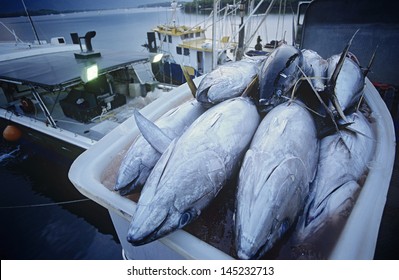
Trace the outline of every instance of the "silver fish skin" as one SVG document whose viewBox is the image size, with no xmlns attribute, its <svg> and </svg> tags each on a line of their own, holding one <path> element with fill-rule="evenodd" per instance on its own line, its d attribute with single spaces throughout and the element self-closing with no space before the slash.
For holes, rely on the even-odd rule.
<svg viewBox="0 0 399 280">
<path fill-rule="evenodd" d="M 303 56 L 300 50 L 293 46 L 283 44 L 274 50 L 264 62 L 261 68 L 259 76 L 259 104 L 262 111 L 267 112 L 271 110 L 274 107 L 286 101 L 286 99 L 282 96 L 287 96 L 289 91 L 291 90 L 302 74 L 299 67 L 303 68 Z"/>
<path fill-rule="evenodd" d="M 357 182 L 367 169 L 367 165 L 370 161 L 374 150 L 374 134 L 367 119 L 359 112 L 355 112 L 347 117 L 348 121 L 353 124 L 348 127 L 354 131 L 348 131 L 344 130 L 324 138 L 320 141 L 320 153 L 317 171 L 315 179 L 311 186 L 311 193 L 307 202 L 303 216 L 298 223 L 295 235 L 296 242 L 302 242 L 318 235 L 328 223 L 333 223 L 344 216 L 347 217 L 355 202 L 357 194 L 360 190 L 360 186 Z"/>
<path fill-rule="evenodd" d="M 127 240 L 135 246 L 145 244 L 162 237 L 177 229 L 182 228 L 196 218 L 201 212 L 215 197 L 226 182 L 236 170 L 255 132 L 260 120 L 256 107 L 248 98 L 238 97 L 223 102 L 211 108 L 198 118 L 184 133 L 179 139 L 175 139 L 157 163 L 149 177 L 143 189 L 127 235 Z"/>
<path fill-rule="evenodd" d="M 259 63 L 250 61 L 241 60 L 241 61 L 230 62 L 222 65 L 206 75 L 200 83 L 197 90 L 196 99 L 203 105 L 208 108 L 225 100 L 240 96 L 251 82 L 258 74 L 259 70 Z"/>
<path fill-rule="evenodd" d="M 161 153 L 152 147 L 150 143 L 140 134 L 132 144 L 126 153 L 121 163 L 118 173 L 116 183 L 114 187 L 114 191 L 119 191 L 123 196 L 133 191 L 137 188 L 143 186 L 156 162 L 160 159 Z M 194 98 L 178 107 L 171 110 L 158 119 L 155 123 L 162 131 L 165 134 L 172 140 L 180 136 L 205 110 Z"/>
<path fill-rule="evenodd" d="M 235 229 L 237 254 L 240 259 L 255 259 L 260 257 L 271 248 L 294 223 L 305 205 L 305 201 L 308 194 L 310 182 L 314 179 L 317 164 L 319 144 L 314 120 L 308 111 L 298 104 L 292 103 L 283 103 L 271 110 L 262 121 L 255 134 L 249 149 L 246 153 L 239 174 L 236 206 Z"/>
<path fill-rule="evenodd" d="M 328 64 L 327 60 L 323 59 L 317 52 L 305 48 L 302 52 L 304 60 L 303 69 L 307 76 L 309 77 L 312 84 L 316 91 L 323 91 L 325 87 Z"/>
<path fill-rule="evenodd" d="M 340 105 L 343 112 L 355 105 L 359 100 L 362 94 L 365 82 L 365 77 L 359 65 L 350 58 L 346 57 L 341 70 L 338 75 L 334 90 L 334 93 Z M 340 55 L 334 55 L 327 59 L 328 63 L 327 77 L 330 78 L 333 73 L 340 58 Z M 330 108 L 335 112 L 332 105 L 330 103 Z"/>
</svg>

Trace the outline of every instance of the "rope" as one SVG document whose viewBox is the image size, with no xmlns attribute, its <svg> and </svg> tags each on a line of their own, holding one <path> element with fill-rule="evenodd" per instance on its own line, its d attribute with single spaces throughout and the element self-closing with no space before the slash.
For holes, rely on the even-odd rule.
<svg viewBox="0 0 399 280">
<path fill-rule="evenodd" d="M 37 204 L 26 205 L 14 206 L 0 206 L 0 209 L 11 209 L 28 208 L 42 207 L 49 206 L 62 205 L 76 203 L 80 202 L 84 202 L 89 200 L 91 199 L 86 198 L 85 199 L 81 199 L 68 201 L 60 202 L 49 203 Z"/>
</svg>

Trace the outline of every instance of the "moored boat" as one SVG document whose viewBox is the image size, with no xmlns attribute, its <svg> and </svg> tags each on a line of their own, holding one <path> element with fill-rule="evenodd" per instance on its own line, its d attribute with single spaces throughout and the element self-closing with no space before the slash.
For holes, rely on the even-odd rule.
<svg viewBox="0 0 399 280">
<path fill-rule="evenodd" d="M 45 42 L 28 44 L 21 42 L 0 43 L 0 114 L 2 129 L 11 125 L 22 132 L 22 136 L 39 144 L 44 145 L 73 158 L 92 145 L 131 115 L 133 108 L 141 108 L 158 97 L 164 91 L 159 89 L 153 90 L 154 80 L 150 70 L 147 56 L 136 52 L 124 52 L 92 49 L 91 39 L 95 36 L 96 32 L 92 31 L 81 37 L 77 34 L 71 34 L 74 44 L 67 44 L 64 37 L 53 38 L 49 44 Z"/>
</svg>

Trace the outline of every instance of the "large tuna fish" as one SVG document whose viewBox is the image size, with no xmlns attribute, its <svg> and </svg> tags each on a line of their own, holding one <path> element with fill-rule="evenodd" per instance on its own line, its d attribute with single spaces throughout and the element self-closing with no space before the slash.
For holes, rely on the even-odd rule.
<svg viewBox="0 0 399 280">
<path fill-rule="evenodd" d="M 145 130 L 151 127 L 146 123 L 146 119 L 139 114 L 136 110 L 135 115 L 137 125 L 142 128 L 142 134 L 139 135 L 130 147 L 123 159 L 120 166 L 114 190 L 119 191 L 122 195 L 126 195 L 139 187 L 143 186 L 151 171 L 170 142 L 181 135 L 205 110 L 196 100 L 191 100 L 168 112 L 155 122 L 160 130 L 156 136 L 152 135 L 147 136 Z M 164 138 L 167 138 L 165 143 Z"/>
<path fill-rule="evenodd" d="M 222 65 L 206 75 L 200 83 L 197 90 L 196 99 L 206 107 L 210 107 L 223 101 L 229 99 L 236 97 L 241 96 L 246 89 L 257 76 L 259 71 L 258 62 L 246 61 L 238 61 L 225 64 Z"/>
<path fill-rule="evenodd" d="M 302 50 L 303 58 L 304 58 L 303 69 L 305 73 L 309 78 L 314 88 L 319 92 L 324 90 L 326 82 L 326 76 L 329 63 L 316 52 L 311 50 L 305 49 L 307 50 Z"/>
<path fill-rule="evenodd" d="M 242 259 L 258 258 L 271 248 L 275 243 L 292 225 L 303 208 L 309 189 L 309 184 L 313 180 L 317 164 L 319 145 L 315 125 L 312 117 L 308 111 L 298 104 L 293 103 L 289 105 L 285 103 L 276 107 L 267 114 L 257 129 L 249 149 L 245 155 L 239 175 L 235 225 L 237 253 L 238 257 Z"/>
<path fill-rule="evenodd" d="M 303 66 L 303 56 L 301 51 L 294 47 L 284 44 L 274 50 L 270 55 L 263 63 L 259 76 L 259 104 L 261 107 L 262 111 L 267 112 L 279 104 L 286 101 L 288 96 L 290 91 L 298 80 L 302 75 L 302 71 L 298 68 Z"/>
<path fill-rule="evenodd" d="M 340 105 L 340 109 L 344 112 L 348 109 L 357 104 L 362 94 L 365 82 L 365 77 L 363 72 L 359 65 L 353 60 L 345 56 L 345 59 L 333 85 L 332 94 L 333 102 L 337 102 L 339 104 L 334 104 L 335 107 Z M 328 65 L 327 76 L 331 79 L 340 60 L 341 56 L 339 55 L 334 55 L 328 59 Z M 330 106 L 331 109 L 335 110 L 331 104 Z"/>
<path fill-rule="evenodd" d="M 305 243 L 309 244 L 313 241 L 317 240 L 326 228 L 331 228 L 333 225 L 346 220 L 355 202 L 358 193 L 360 189 L 358 182 L 361 177 L 366 171 L 374 149 L 373 133 L 369 124 L 365 117 L 359 111 L 346 117 L 351 124 L 348 129 L 326 137 L 320 141 L 320 154 L 317 172 L 314 182 L 311 185 L 311 194 L 306 204 L 305 211 L 303 216 L 298 224 L 296 237 L 298 244 Z M 318 254 L 318 252 L 313 252 L 313 254 Z"/>
<path fill-rule="evenodd" d="M 161 157 L 149 177 L 143 189 L 127 235 L 128 241 L 135 245 L 139 245 L 147 243 L 162 237 L 175 230 L 183 227 L 196 218 L 201 212 L 215 197 L 236 169 L 250 142 L 260 120 L 256 107 L 248 98 L 239 97 L 225 101 L 211 108 L 198 118 L 184 133 L 180 138 L 172 143 Z"/>
</svg>

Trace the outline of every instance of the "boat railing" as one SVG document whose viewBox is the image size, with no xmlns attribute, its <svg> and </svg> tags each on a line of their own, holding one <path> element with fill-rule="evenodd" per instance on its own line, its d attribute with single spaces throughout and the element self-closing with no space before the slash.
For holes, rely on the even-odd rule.
<svg viewBox="0 0 399 280">
<path fill-rule="evenodd" d="M 20 39 L 17 35 L 15 31 L 6 26 L 1 20 L 0 23 L 12 36 L 13 36 L 15 40 L 15 44 L 22 43 L 20 44 L 25 44 L 25 42 Z"/>
</svg>

